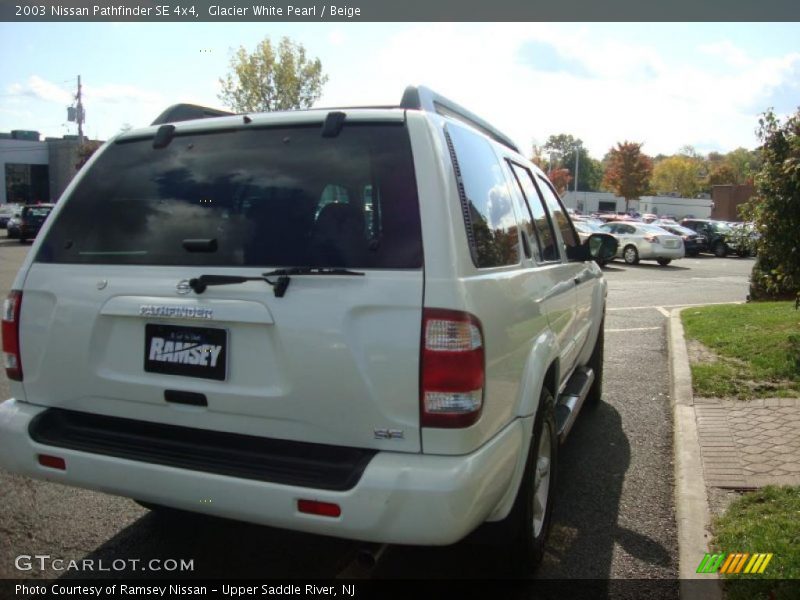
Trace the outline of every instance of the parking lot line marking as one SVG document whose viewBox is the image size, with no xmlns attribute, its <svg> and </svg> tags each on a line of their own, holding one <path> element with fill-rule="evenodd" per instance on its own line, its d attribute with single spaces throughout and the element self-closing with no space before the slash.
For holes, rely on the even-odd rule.
<svg viewBox="0 0 800 600">
<path fill-rule="evenodd" d="M 663 328 L 660 326 L 657 327 L 650 327 L 628 328 L 606 329 L 605 330 L 606 333 L 626 332 L 631 331 L 640 331 L 659 330 Z"/>
<path fill-rule="evenodd" d="M 613 311 L 634 310 L 638 310 L 666 308 L 693 307 L 698 306 L 724 305 L 727 304 L 742 304 L 746 302 L 742 301 L 734 301 L 732 302 L 722 302 L 678 304 L 673 305 L 649 306 L 617 307 L 607 308 L 607 312 Z"/>
<path fill-rule="evenodd" d="M 668 318 L 670 317 L 670 313 L 664 307 L 658 306 L 656 307 L 655 307 L 663 316 Z"/>
</svg>

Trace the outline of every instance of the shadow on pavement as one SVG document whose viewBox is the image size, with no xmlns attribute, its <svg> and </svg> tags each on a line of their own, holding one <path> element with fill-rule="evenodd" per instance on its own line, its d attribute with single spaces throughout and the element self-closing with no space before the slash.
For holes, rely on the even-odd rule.
<svg viewBox="0 0 800 600">
<path fill-rule="evenodd" d="M 553 529 L 545 558 L 536 577 L 565 579 L 576 578 L 590 578 L 605 579 L 612 573 L 612 563 L 615 543 L 632 556 L 644 562 L 668 567 L 672 561 L 669 551 L 656 541 L 619 525 L 618 520 L 623 485 L 630 462 L 630 446 L 623 429 L 619 412 L 608 403 L 603 402 L 595 407 L 585 407 L 561 452 Z"/>
<path fill-rule="evenodd" d="M 147 514 L 84 557 L 109 568 L 113 565 L 126 566 L 121 570 L 84 572 L 78 571 L 64 573 L 62 579 L 99 578 L 181 578 L 190 579 L 213 578 L 258 578 L 262 579 L 311 578 L 333 578 L 349 562 L 356 547 L 353 542 L 277 529 L 186 512 L 166 510 Z M 165 569 L 167 559 L 193 561 L 193 569 L 182 571 Z M 161 570 L 152 570 L 145 568 L 152 559 L 158 559 Z M 132 564 L 130 559 L 139 559 L 138 563 Z"/>
</svg>

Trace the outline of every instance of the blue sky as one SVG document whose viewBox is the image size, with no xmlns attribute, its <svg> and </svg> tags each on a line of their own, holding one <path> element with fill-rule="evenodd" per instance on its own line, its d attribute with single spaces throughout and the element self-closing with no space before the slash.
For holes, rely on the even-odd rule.
<svg viewBox="0 0 800 600">
<path fill-rule="evenodd" d="M 800 24 L 678 24 L 412 23 L 78 23 L 1 23 L 0 54 L 5 58 L 0 78 L 0 131 L 29 128 L 54 137 L 77 131 L 65 118 L 78 73 L 84 81 L 87 135 L 107 140 L 125 124 L 144 126 L 169 104 L 183 101 L 221 107 L 218 79 L 226 73 L 231 51 L 241 45 L 251 50 L 266 35 L 275 40 L 286 35 L 305 45 L 310 55 L 319 57 L 330 79 L 317 105 L 397 104 L 406 84 L 426 84 L 484 117 L 527 149 L 553 134 L 568 133 L 582 139 L 592 155 L 599 159 L 615 142 L 626 140 L 644 142 L 645 152 L 671 154 L 688 143 L 703 152 L 755 147 L 758 114 L 771 106 L 784 115 L 800 107 Z"/>
</svg>

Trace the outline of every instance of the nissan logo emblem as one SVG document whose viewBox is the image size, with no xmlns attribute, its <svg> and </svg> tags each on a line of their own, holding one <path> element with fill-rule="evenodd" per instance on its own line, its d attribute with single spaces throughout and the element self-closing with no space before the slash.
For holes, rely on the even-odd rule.
<svg viewBox="0 0 800 600">
<path fill-rule="evenodd" d="M 176 288 L 177 293 L 181 295 L 185 295 L 189 293 L 191 289 L 189 282 L 189 280 L 182 280 L 177 283 Z"/>
</svg>

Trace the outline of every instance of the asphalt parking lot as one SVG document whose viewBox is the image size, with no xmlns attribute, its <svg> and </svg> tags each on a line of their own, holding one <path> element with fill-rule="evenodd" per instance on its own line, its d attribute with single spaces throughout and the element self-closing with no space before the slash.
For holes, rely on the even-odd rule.
<svg viewBox="0 0 800 600">
<path fill-rule="evenodd" d="M 677 541 L 673 494 L 672 431 L 667 360 L 666 325 L 668 312 L 676 306 L 745 300 L 752 259 L 705 257 L 677 260 L 667 267 L 645 263 L 632 267 L 616 261 L 606 268 L 609 292 L 606 332 L 605 402 L 581 415 L 560 454 L 553 529 L 546 559 L 536 575 L 540 578 L 675 578 L 677 573 Z M 358 543 L 295 533 L 205 517 L 157 517 L 129 500 L 23 478 L 0 471 L 0 578 L 66 576 L 50 569 L 15 570 L 15 556 L 41 554 L 67 559 L 93 558 L 110 562 L 116 559 L 193 559 L 194 571 L 168 575 L 186 577 L 248 577 L 271 578 L 359 576 L 404 578 L 506 577 L 503 558 L 489 549 L 464 543 L 445 548 L 390 547 L 372 572 L 355 571 L 353 565 Z M 30 246 L 5 239 L 0 232 L 0 293 L 4 299 Z M 127 571 L 93 575 L 159 577 L 166 573 Z M 10 394 L 4 374 L 0 374 L 0 399 Z M 665 597 L 675 597 L 676 591 L 665 589 Z"/>
</svg>

